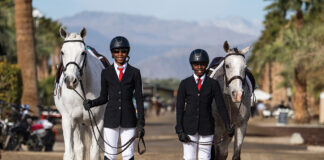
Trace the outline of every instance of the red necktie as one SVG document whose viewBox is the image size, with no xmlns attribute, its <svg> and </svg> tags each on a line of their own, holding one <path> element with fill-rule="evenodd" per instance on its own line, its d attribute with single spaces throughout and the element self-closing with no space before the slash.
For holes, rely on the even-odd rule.
<svg viewBox="0 0 324 160">
<path fill-rule="evenodd" d="M 124 68 L 123 67 L 119 68 L 118 66 L 118 70 L 120 71 L 119 76 L 119 82 L 121 82 L 123 76 L 123 72 L 122 72 Z"/>
<path fill-rule="evenodd" d="M 201 87 L 201 78 L 198 78 L 198 91 L 200 91 Z"/>
</svg>

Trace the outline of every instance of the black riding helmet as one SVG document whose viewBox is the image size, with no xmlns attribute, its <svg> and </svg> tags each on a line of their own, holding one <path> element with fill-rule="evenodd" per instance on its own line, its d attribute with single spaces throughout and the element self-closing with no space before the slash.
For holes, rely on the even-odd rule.
<svg viewBox="0 0 324 160">
<path fill-rule="evenodd" d="M 111 40 L 110 47 L 111 52 L 113 49 L 118 49 L 125 48 L 129 50 L 130 48 L 129 42 L 128 41 L 125 37 L 121 36 L 118 36 L 114 38 Z"/>
<path fill-rule="evenodd" d="M 195 63 L 207 63 L 208 66 L 209 61 L 209 57 L 207 52 L 205 50 L 201 49 L 195 49 L 195 50 L 191 52 L 189 59 L 190 64 Z"/>
</svg>

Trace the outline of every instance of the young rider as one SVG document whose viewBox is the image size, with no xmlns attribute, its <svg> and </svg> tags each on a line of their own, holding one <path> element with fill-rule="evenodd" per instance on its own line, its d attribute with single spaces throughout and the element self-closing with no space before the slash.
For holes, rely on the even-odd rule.
<svg viewBox="0 0 324 160">
<path fill-rule="evenodd" d="M 115 148 L 118 144 L 119 134 L 120 136 L 122 145 L 131 139 L 135 134 L 137 124 L 138 130 L 138 136 L 142 138 L 145 134 L 144 129 L 145 122 L 144 117 L 144 112 L 142 90 L 142 84 L 140 71 L 128 63 L 130 47 L 128 40 L 124 37 L 119 36 L 114 38 L 113 38 L 110 44 L 110 49 L 115 62 L 110 66 L 102 71 L 101 76 L 101 92 L 99 97 L 93 100 L 85 100 L 84 105 L 85 109 L 88 110 L 93 107 L 107 103 L 104 118 L 104 139 L 108 144 L 105 143 L 105 156 L 104 160 L 114 160 L 117 156 L 112 154 L 117 154 L 117 149 Z M 122 154 L 123 160 L 134 160 L 134 141 Z M 136 101 L 138 119 L 136 116 L 136 111 L 132 101 L 134 95 Z"/>
<path fill-rule="evenodd" d="M 209 57 L 206 51 L 201 49 L 197 49 L 191 52 L 189 60 L 194 74 L 191 76 L 181 81 L 178 91 L 176 109 L 176 115 L 177 123 L 175 128 L 180 141 L 183 142 L 183 147 L 184 153 L 183 160 L 196 160 L 196 152 L 197 144 L 192 142 L 194 141 L 200 143 L 213 142 L 214 128 L 214 120 L 212 114 L 212 102 L 214 97 L 218 110 L 218 111 L 224 122 L 230 137 L 234 135 L 234 130 L 230 126 L 228 115 L 220 87 L 217 81 L 207 76 L 206 71 L 209 61 Z M 205 160 L 210 158 L 211 149 L 212 145 L 199 145 L 198 154 L 198 158 Z"/>
</svg>

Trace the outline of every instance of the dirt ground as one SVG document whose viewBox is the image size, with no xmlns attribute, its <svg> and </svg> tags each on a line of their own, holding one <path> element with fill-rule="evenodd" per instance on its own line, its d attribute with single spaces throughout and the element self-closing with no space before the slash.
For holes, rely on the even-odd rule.
<svg viewBox="0 0 324 160">
<path fill-rule="evenodd" d="M 244 141 L 241 158 L 247 160 L 305 160 L 309 159 L 316 160 L 324 160 L 324 150 L 322 146 L 299 145 L 291 145 L 289 142 L 290 137 L 285 134 L 278 136 L 279 135 L 274 136 L 269 134 L 262 134 L 270 131 L 258 126 L 260 126 L 263 120 L 251 119 L 249 123 L 248 134 Z M 147 149 L 146 153 L 140 156 L 136 152 L 135 159 L 148 160 L 178 160 L 182 159 L 182 144 L 178 141 L 174 130 L 175 122 L 175 113 L 166 112 L 158 117 L 152 116 L 147 117 L 146 134 L 145 138 Z M 9 160 L 62 160 L 64 150 L 64 146 L 63 142 L 57 142 L 54 148 L 54 152 L 30 152 L 26 151 L 14 152 L 2 152 L 2 160 Z M 274 121 L 272 120 L 265 120 L 263 121 L 268 124 L 264 126 L 267 126 Z M 233 152 L 232 145 L 230 147 L 230 154 L 228 159 L 230 159 Z M 117 159 L 120 160 L 121 156 L 119 155 Z"/>
</svg>

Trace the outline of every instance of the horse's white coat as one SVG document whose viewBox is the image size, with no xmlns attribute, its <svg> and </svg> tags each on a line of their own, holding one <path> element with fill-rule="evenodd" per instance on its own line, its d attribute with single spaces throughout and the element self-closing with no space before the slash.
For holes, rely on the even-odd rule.
<svg viewBox="0 0 324 160">
<path fill-rule="evenodd" d="M 232 81 L 227 88 L 224 78 L 224 72 L 229 79 L 234 76 L 238 76 L 245 77 L 244 70 L 246 66 L 245 60 L 243 56 L 232 55 L 226 58 L 224 62 L 221 63 L 221 66 L 217 67 L 216 73 L 213 73 L 213 76 L 209 76 L 219 81 L 219 83 L 224 93 L 224 98 L 231 122 L 234 126 L 235 130 L 234 145 L 234 154 L 232 158 L 234 160 L 240 160 L 240 155 L 241 149 L 246 132 L 247 124 L 250 114 L 251 99 L 252 91 L 249 84 L 242 85 L 242 81 L 237 79 Z M 215 159 L 220 160 L 226 160 L 228 153 L 228 146 L 232 139 L 232 138 L 227 136 L 225 127 L 223 121 L 217 113 L 216 108 L 213 108 L 213 113 L 215 120 L 215 133 L 214 137 L 215 141 L 219 141 L 220 137 L 225 136 L 224 140 L 220 143 L 215 146 Z M 244 93 L 242 97 L 242 104 L 236 103 L 237 96 L 233 95 L 232 92 L 240 92 Z M 245 55 L 248 51 L 249 47 L 248 47 L 238 52 Z M 228 54 L 233 52 L 233 50 L 225 50 Z M 228 65 L 228 67 L 223 67 L 223 65 Z M 225 68 L 226 72 L 222 69 Z"/>
<path fill-rule="evenodd" d="M 82 80 L 84 87 L 87 100 L 88 99 L 93 99 L 98 97 L 100 93 L 101 72 L 104 67 L 98 59 L 92 54 L 87 53 L 86 64 L 83 70 L 83 75 L 81 78 L 78 68 L 74 64 L 69 65 L 60 79 L 60 84 L 56 86 L 61 88 L 61 94 L 57 94 L 54 96 L 55 104 L 62 116 L 62 125 L 65 147 L 64 160 L 96 160 L 100 159 L 99 148 L 91 130 L 89 115 L 83 106 L 83 99 L 72 90 L 66 87 L 72 83 L 70 82 L 66 83 L 63 78 L 69 77 L 78 80 L 74 89 L 82 95 L 79 79 Z M 68 42 L 63 44 L 61 51 L 63 52 L 62 58 L 64 66 L 69 62 L 76 62 L 81 68 L 85 56 L 81 53 L 87 50 L 83 43 L 79 42 Z M 91 109 L 94 115 L 101 133 L 103 126 L 104 105 L 102 105 Z M 80 34 L 72 33 L 70 35 L 61 28 L 60 32 L 65 41 L 68 40 L 83 40 L 86 33 L 85 29 L 83 28 Z M 99 132 L 95 128 L 95 132 L 97 139 L 99 136 Z M 58 93 L 57 89 L 55 93 Z"/>
</svg>

